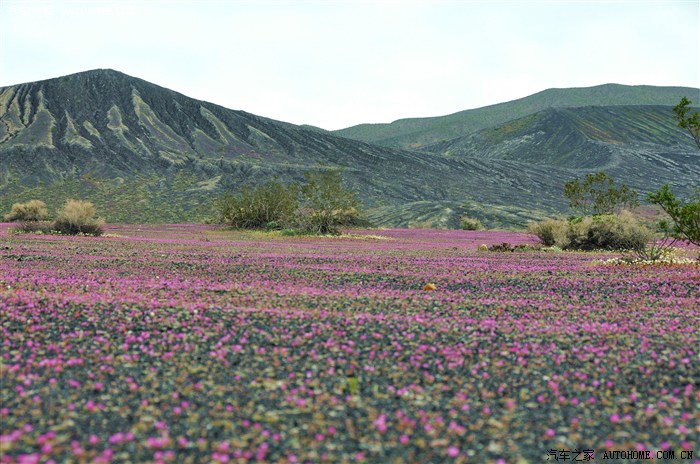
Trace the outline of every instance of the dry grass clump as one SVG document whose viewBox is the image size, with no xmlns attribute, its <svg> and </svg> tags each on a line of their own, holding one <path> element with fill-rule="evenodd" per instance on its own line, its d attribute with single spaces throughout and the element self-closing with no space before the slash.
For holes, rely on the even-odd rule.
<svg viewBox="0 0 700 464">
<path fill-rule="evenodd" d="M 51 224 L 48 220 L 49 214 L 45 203 L 40 200 L 31 200 L 25 203 L 14 203 L 10 212 L 4 215 L 4 219 L 9 222 L 16 222 L 20 225 L 12 230 L 16 233 L 48 233 L 51 228 Z"/>
<path fill-rule="evenodd" d="M 546 219 L 542 221 L 530 223 L 528 226 L 528 232 L 537 236 L 545 246 L 556 246 L 560 248 L 565 248 L 568 244 L 568 235 L 569 225 L 568 221 L 553 219 Z"/>
<path fill-rule="evenodd" d="M 586 217 L 579 222 L 572 223 L 569 229 L 567 248 L 578 250 L 630 250 L 635 251 L 644 249 L 648 243 L 654 239 L 654 233 L 636 219 L 633 214 L 628 211 L 623 211 L 617 214 Z"/>
<path fill-rule="evenodd" d="M 48 211 L 44 202 L 40 200 L 30 200 L 29 202 L 23 203 L 15 203 L 13 204 L 10 212 L 4 215 L 4 219 L 9 222 L 38 222 L 48 219 Z"/>
<path fill-rule="evenodd" d="M 103 219 L 96 216 L 96 211 L 94 206 L 91 202 L 79 200 L 68 200 L 64 206 L 59 212 L 56 220 L 53 225 L 53 229 L 61 234 L 74 235 L 80 235 L 78 234 L 100 236 L 104 232 L 103 227 L 105 223 Z"/>
</svg>

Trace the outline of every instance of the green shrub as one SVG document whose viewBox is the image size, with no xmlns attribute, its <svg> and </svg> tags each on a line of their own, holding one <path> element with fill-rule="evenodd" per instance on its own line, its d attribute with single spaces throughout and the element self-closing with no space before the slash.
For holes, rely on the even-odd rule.
<svg viewBox="0 0 700 464">
<path fill-rule="evenodd" d="M 654 239 L 654 233 L 642 224 L 628 211 L 623 211 L 617 214 L 603 215 L 583 218 L 580 222 L 571 222 L 568 232 L 568 243 L 565 248 L 586 251 L 597 250 L 627 250 L 636 251 L 645 249 L 646 245 Z"/>
<path fill-rule="evenodd" d="M 484 228 L 480 220 L 476 218 L 471 218 L 467 216 L 462 216 L 460 219 L 460 229 L 464 230 L 475 231 L 484 229 Z"/>
<path fill-rule="evenodd" d="M 566 220 L 549 219 L 536 222 L 528 224 L 528 231 L 532 234 L 536 235 L 544 245 L 549 247 L 556 246 L 560 248 L 565 248 L 568 244 L 568 236 L 569 224 Z"/>
<path fill-rule="evenodd" d="M 53 229 L 61 234 L 74 235 L 82 234 L 98 236 L 103 234 L 104 220 L 96 216 L 96 211 L 94 206 L 91 202 L 78 200 L 68 200 L 64 206 L 59 212 L 56 220 L 53 225 Z"/>
<path fill-rule="evenodd" d="M 215 203 L 217 222 L 228 225 L 234 228 L 249 229 L 261 229 L 276 230 L 294 223 L 295 216 L 299 207 L 298 196 L 299 188 L 295 185 L 284 186 L 276 181 L 270 181 L 265 184 L 252 188 L 245 188 L 236 196 L 227 193 Z"/>
<path fill-rule="evenodd" d="M 10 212 L 4 215 L 4 219 L 9 222 L 20 222 L 24 223 L 44 221 L 48 219 L 48 211 L 44 202 L 39 200 L 32 200 L 26 203 L 17 203 L 13 204 Z"/>
<path fill-rule="evenodd" d="M 32 200 L 26 203 L 17 203 L 13 204 L 10 212 L 4 215 L 4 219 L 10 222 L 18 222 L 20 225 L 12 230 L 16 233 L 49 233 L 51 229 L 51 223 L 47 221 L 49 217 L 45 202 L 38 200 Z"/>
<path fill-rule="evenodd" d="M 638 220 L 628 211 L 624 210 L 619 213 L 613 214 L 576 218 L 569 221 L 550 219 L 530 224 L 528 228 L 529 232 L 537 235 L 544 245 L 550 247 L 554 246 L 562 249 L 588 251 L 599 250 L 609 250 L 613 251 L 626 250 L 637 252 L 650 251 L 646 246 L 654 241 L 654 233 Z"/>
<path fill-rule="evenodd" d="M 342 185 L 342 177 L 340 172 L 336 170 L 321 170 L 323 171 L 309 172 L 305 173 L 306 184 L 301 188 L 304 207 L 298 216 L 298 225 L 303 232 L 318 234 L 340 234 L 339 227 L 351 225 L 354 221 L 359 220 L 358 201 L 355 193 Z"/>
<path fill-rule="evenodd" d="M 215 203 L 216 222 L 236 228 L 249 229 L 284 230 L 293 230 L 300 234 L 339 234 L 339 227 L 360 226 L 367 226 L 368 222 L 359 213 L 357 200 L 354 192 L 343 187 L 340 172 L 333 170 L 324 170 L 317 172 L 309 172 L 305 174 L 306 182 L 301 188 L 295 184 L 285 186 L 275 181 L 253 188 L 245 188 L 237 195 L 226 194 Z"/>
</svg>

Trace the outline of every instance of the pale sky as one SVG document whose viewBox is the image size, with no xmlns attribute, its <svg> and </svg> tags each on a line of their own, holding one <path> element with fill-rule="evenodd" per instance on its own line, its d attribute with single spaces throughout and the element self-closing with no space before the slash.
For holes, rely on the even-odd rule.
<svg viewBox="0 0 700 464">
<path fill-rule="evenodd" d="M 52 78 L 97 68 L 111 68 L 201 100 L 287 122 L 337 129 L 361 123 L 390 122 L 400 118 L 438 116 L 520 98 L 549 88 L 582 87 L 610 83 L 700 87 L 700 0 L 626 1 L 388 1 L 224 1 L 130 1 L 0 0 L 0 86 Z"/>
</svg>

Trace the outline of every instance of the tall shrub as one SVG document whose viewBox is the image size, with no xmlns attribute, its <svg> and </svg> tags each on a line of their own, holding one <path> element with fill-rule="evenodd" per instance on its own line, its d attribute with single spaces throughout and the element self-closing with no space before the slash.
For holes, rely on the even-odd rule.
<svg viewBox="0 0 700 464">
<path fill-rule="evenodd" d="M 568 234 L 569 224 L 566 220 L 546 219 L 541 221 L 530 223 L 528 226 L 528 231 L 532 234 L 536 235 L 545 246 L 557 246 L 563 249 L 568 246 Z"/>
<path fill-rule="evenodd" d="M 354 192 L 343 187 L 340 172 L 333 170 L 325 170 L 317 172 L 305 172 L 306 183 L 301 187 L 295 184 L 286 186 L 274 181 L 252 188 L 245 188 L 237 195 L 227 194 L 217 200 L 215 204 L 216 222 L 236 228 L 253 229 L 293 229 L 298 232 L 317 234 L 337 234 L 341 226 L 366 225 L 358 210 L 358 202 Z"/>
<path fill-rule="evenodd" d="M 100 236 L 103 232 L 104 220 L 96 216 L 96 210 L 94 206 L 91 202 L 79 200 L 68 200 L 64 206 L 59 212 L 56 220 L 53 225 L 53 229 L 63 234 L 74 235 L 82 234 Z"/>
<path fill-rule="evenodd" d="M 530 232 L 538 236 L 544 245 L 551 246 L 555 245 L 563 249 L 587 251 L 602 250 L 620 251 L 625 250 L 640 253 L 647 249 L 647 244 L 654 241 L 654 233 L 636 219 L 631 212 L 624 210 L 616 214 L 583 217 L 568 221 L 550 219 L 530 224 L 528 228 Z"/>
<path fill-rule="evenodd" d="M 299 224 L 302 230 L 309 233 L 326 234 L 338 234 L 341 226 L 349 224 L 358 219 L 358 201 L 355 193 L 343 186 L 341 173 L 336 170 L 325 170 L 305 173 L 306 184 L 302 187 L 303 209 L 299 218 Z"/>
<path fill-rule="evenodd" d="M 649 242 L 654 239 L 653 233 L 636 219 L 629 211 L 624 211 L 614 214 L 586 217 L 577 222 L 572 222 L 569 229 L 567 248 L 571 249 L 588 251 L 597 250 L 606 250 L 617 251 L 621 250 L 636 251 L 643 250 Z"/>
<path fill-rule="evenodd" d="M 294 223 L 296 213 L 299 207 L 298 194 L 299 190 L 297 186 L 293 184 L 288 186 L 283 185 L 276 181 L 270 181 L 265 184 L 252 188 L 243 188 L 238 195 L 226 194 L 215 203 L 217 222 L 225 224 L 235 228 L 250 229 L 273 229 L 287 227 Z"/>
<path fill-rule="evenodd" d="M 40 200 L 30 200 L 29 202 L 23 203 L 17 203 L 13 204 L 10 212 L 4 215 L 4 219 L 9 222 L 34 222 L 43 221 L 48 219 L 48 211 L 44 202 Z"/>
<path fill-rule="evenodd" d="M 41 232 L 46 233 L 50 231 L 50 223 L 47 221 L 49 216 L 48 211 L 44 202 L 40 200 L 30 200 L 29 202 L 23 203 L 17 203 L 13 204 L 10 212 L 4 215 L 5 220 L 11 222 L 16 222 L 20 224 L 15 230 L 17 232 Z"/>
</svg>

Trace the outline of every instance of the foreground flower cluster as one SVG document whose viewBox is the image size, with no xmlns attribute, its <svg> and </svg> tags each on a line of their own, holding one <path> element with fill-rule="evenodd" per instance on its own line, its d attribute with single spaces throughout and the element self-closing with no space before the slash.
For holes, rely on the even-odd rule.
<svg viewBox="0 0 700 464">
<path fill-rule="evenodd" d="M 368 232 L 366 238 L 284 238 L 222 232 L 206 226 L 108 227 L 109 238 L 8 235 L 6 226 L 0 226 L 1 462 L 439 462 L 533 463 L 546 461 L 553 451 L 595 451 L 596 461 L 608 450 L 692 450 L 700 456 L 700 267 L 696 265 L 612 266 L 595 263 L 589 254 L 533 252 L 478 252 L 479 244 L 533 244 L 531 236 L 511 233 L 397 230 Z"/>
</svg>

